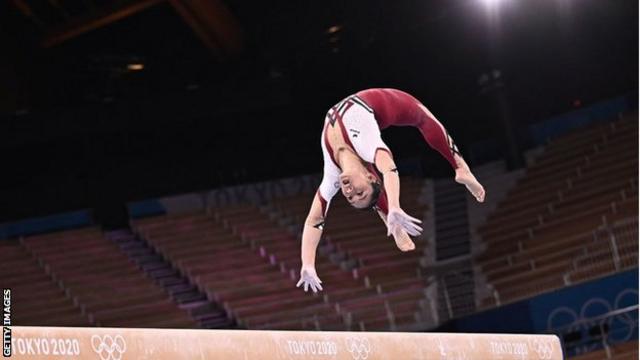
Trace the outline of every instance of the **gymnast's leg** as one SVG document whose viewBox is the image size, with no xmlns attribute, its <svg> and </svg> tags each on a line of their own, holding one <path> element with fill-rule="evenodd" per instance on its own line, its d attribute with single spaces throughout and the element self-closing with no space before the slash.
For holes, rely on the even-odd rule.
<svg viewBox="0 0 640 360">
<path fill-rule="evenodd" d="M 466 186 L 469 191 L 479 202 L 483 202 L 485 197 L 485 191 L 483 187 L 477 180 L 462 157 L 457 147 L 443 126 L 424 105 L 418 102 L 421 112 L 416 126 L 420 131 L 428 145 L 440 153 L 451 165 L 455 172 L 455 181 Z"/>
</svg>

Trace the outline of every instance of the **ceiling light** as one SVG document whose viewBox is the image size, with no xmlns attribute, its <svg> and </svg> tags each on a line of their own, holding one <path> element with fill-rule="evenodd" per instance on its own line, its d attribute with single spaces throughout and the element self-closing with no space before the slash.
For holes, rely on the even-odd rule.
<svg viewBox="0 0 640 360">
<path fill-rule="evenodd" d="M 327 29 L 327 33 L 329 34 L 333 34 L 341 30 L 342 27 L 338 25 L 333 25 L 335 26 L 332 26 Z"/>
<path fill-rule="evenodd" d="M 127 69 L 131 71 L 139 71 L 144 69 L 144 64 L 140 63 L 133 63 L 127 65 Z"/>
</svg>

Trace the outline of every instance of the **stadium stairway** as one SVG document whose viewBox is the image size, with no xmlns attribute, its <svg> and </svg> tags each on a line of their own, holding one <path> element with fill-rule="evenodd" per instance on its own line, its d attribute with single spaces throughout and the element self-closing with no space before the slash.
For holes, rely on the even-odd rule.
<svg viewBox="0 0 640 360">
<path fill-rule="evenodd" d="M 268 327 L 274 329 L 302 329 L 345 330 L 345 325 L 333 307 L 321 296 L 307 293 L 295 288 L 295 281 L 256 246 L 255 242 L 234 233 L 234 228 L 221 218 L 235 216 L 240 219 L 248 206 L 224 208 L 225 216 L 214 210 L 210 213 L 197 213 L 162 216 L 136 220 L 132 222 L 134 230 L 185 275 L 209 298 L 223 305 L 228 314 L 234 317 L 240 327 L 254 329 Z"/>
<path fill-rule="evenodd" d="M 202 328 L 234 328 L 234 320 L 227 317 L 226 312 L 217 304 L 207 299 L 207 295 L 203 293 L 184 276 L 143 240 L 133 234 L 129 228 L 106 232 L 105 237 L 116 244 L 125 255 L 143 271 L 146 275 L 167 292 L 172 300 L 182 309 L 188 312 L 193 319 L 197 321 Z"/>
<path fill-rule="evenodd" d="M 320 247 L 316 265 L 319 275 L 324 282 L 324 290 L 319 294 L 307 293 L 294 286 L 299 276 L 300 218 L 298 211 L 306 212 L 309 205 L 307 195 L 272 201 L 268 206 L 245 205 L 210 209 L 204 212 L 159 216 L 131 221 L 134 231 L 211 299 L 223 305 L 228 314 L 236 319 L 239 326 L 252 329 L 373 330 L 424 330 L 426 312 L 426 281 L 420 277 L 419 264 L 421 252 L 401 253 L 385 235 L 384 226 L 376 214 L 355 212 L 343 206 L 335 206 L 331 217 L 344 219 L 329 224 L 325 245 Z M 413 187 L 407 186 L 403 196 L 409 198 L 405 210 L 416 215 L 425 209 L 416 205 L 422 183 L 418 180 Z M 358 223 L 358 227 L 349 230 L 348 221 Z M 419 250 L 425 244 L 419 243 Z"/>
<path fill-rule="evenodd" d="M 106 239 L 99 227 L 82 229 L 21 238 L 21 244 L 34 257 L 57 284 L 89 320 L 90 324 L 94 326 L 127 327 L 188 328 L 197 327 L 197 323 L 184 311 L 171 301 L 168 296 L 139 270 L 119 249 L 114 243 Z"/>
<path fill-rule="evenodd" d="M 455 263 L 455 269 L 447 272 L 441 272 L 437 274 L 438 288 L 439 320 L 444 321 L 473 313 L 475 309 L 475 285 L 472 264 L 470 260 L 471 252 L 470 231 L 467 201 L 468 201 L 468 191 L 462 186 L 450 178 L 434 180 L 434 201 L 436 249 L 436 258 L 439 263 Z M 429 269 L 436 266 L 425 266 L 425 272 Z"/>
</svg>

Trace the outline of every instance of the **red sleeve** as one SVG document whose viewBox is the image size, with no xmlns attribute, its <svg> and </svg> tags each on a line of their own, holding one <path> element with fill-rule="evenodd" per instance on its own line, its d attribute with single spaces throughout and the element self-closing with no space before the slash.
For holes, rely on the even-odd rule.
<svg viewBox="0 0 640 360">
<path fill-rule="evenodd" d="M 381 192 L 378 200 L 375 205 L 377 209 L 381 211 L 386 215 L 388 214 L 388 202 L 382 179 L 380 175 L 376 169 L 375 165 L 371 164 L 367 164 L 367 169 L 368 167 L 369 172 L 373 174 L 381 185 Z"/>
<path fill-rule="evenodd" d="M 323 217 L 326 217 L 327 207 L 327 203 L 328 203 L 326 199 L 324 199 L 320 192 L 320 190 L 318 190 L 316 194 L 318 197 L 320 201 L 322 209 L 322 213 Z"/>
<path fill-rule="evenodd" d="M 384 190 L 381 190 L 381 193 L 376 205 L 377 208 L 386 215 L 388 214 L 388 203 L 386 193 Z"/>
</svg>

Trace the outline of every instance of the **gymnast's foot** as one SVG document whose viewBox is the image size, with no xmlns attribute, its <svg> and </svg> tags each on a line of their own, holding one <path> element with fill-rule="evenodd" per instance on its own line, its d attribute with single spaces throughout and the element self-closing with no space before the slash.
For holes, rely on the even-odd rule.
<svg viewBox="0 0 640 360">
<path fill-rule="evenodd" d="M 411 251 L 415 249 L 415 244 L 410 238 L 406 232 L 402 231 L 403 234 L 400 236 L 395 236 L 394 234 L 394 239 L 397 246 L 402 252 L 406 252 Z"/>
<path fill-rule="evenodd" d="M 399 249 L 403 252 L 411 251 L 415 249 L 415 245 L 406 231 L 399 226 L 392 226 L 390 230 L 390 235 L 392 235 L 396 244 Z"/>
<path fill-rule="evenodd" d="M 468 190 L 476 199 L 480 203 L 484 202 L 485 196 L 485 191 L 483 187 L 477 180 L 470 170 L 468 166 L 464 160 L 459 156 L 455 154 L 454 158 L 458 167 L 455 171 L 455 182 L 465 185 Z"/>
</svg>

